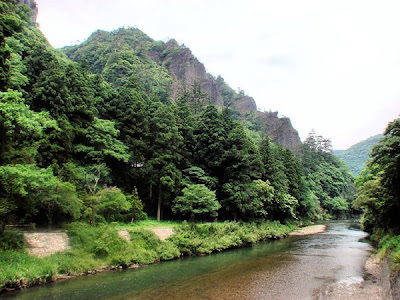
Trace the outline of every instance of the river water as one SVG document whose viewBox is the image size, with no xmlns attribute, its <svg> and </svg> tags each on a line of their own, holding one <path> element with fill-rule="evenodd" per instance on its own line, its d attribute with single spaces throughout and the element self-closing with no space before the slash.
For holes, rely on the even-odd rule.
<svg viewBox="0 0 400 300">
<path fill-rule="evenodd" d="M 329 289 L 336 284 L 350 285 L 362 281 L 364 263 L 371 252 L 371 246 L 361 240 L 367 235 L 360 230 L 356 221 L 335 221 L 328 223 L 327 232 L 308 236 L 293 236 L 279 241 L 260 243 L 255 246 L 227 251 L 202 257 L 188 257 L 181 259 L 152 265 L 135 270 L 112 271 L 41 286 L 14 293 L 6 299 L 69 299 L 97 299 L 205 299 L 324 299 Z"/>
</svg>

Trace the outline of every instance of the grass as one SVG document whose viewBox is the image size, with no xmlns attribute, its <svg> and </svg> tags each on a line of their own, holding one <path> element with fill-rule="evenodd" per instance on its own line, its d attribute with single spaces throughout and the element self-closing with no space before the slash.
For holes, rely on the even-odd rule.
<svg viewBox="0 0 400 300">
<path fill-rule="evenodd" d="M 125 223 L 117 222 L 115 223 L 117 227 L 117 228 L 121 229 L 138 228 L 148 228 L 155 227 L 172 226 L 174 227 L 182 224 L 182 221 L 178 221 L 164 220 L 158 221 L 155 219 L 150 218 L 148 219 L 136 221 L 133 223 Z"/>
<path fill-rule="evenodd" d="M 161 223 L 151 220 L 146 220 L 132 226 L 127 226 L 123 224 L 118 224 L 91 226 L 85 223 L 73 223 L 68 226 L 68 234 L 70 238 L 71 249 L 62 253 L 58 253 L 42 258 L 37 258 L 29 255 L 23 248 L 11 250 L 7 248 L 12 244 L 21 246 L 19 234 L 12 233 L 12 243 L 2 242 L 8 246 L 0 250 L 0 290 L 7 288 L 20 288 L 51 281 L 61 274 L 76 275 L 105 267 L 118 266 L 126 267 L 133 264 L 150 264 L 162 260 L 169 260 L 185 255 L 193 255 L 206 254 L 227 249 L 248 245 L 264 240 L 276 239 L 287 236 L 295 227 L 294 225 L 283 225 L 278 222 L 248 223 L 226 222 L 199 224 L 165 221 Z M 164 226 L 175 226 L 175 234 L 165 241 L 161 241 L 152 232 L 145 227 Z M 132 241 L 129 242 L 121 238 L 118 234 L 120 228 L 128 229 Z"/>
<path fill-rule="evenodd" d="M 175 234 L 169 238 L 179 249 L 183 255 L 191 255 L 208 254 L 217 251 L 249 245 L 261 241 L 278 239 L 287 236 L 291 231 L 295 229 L 295 225 L 283 225 L 278 222 L 248 223 L 228 222 L 220 223 L 198 224 L 190 224 L 184 222 L 181 227 L 175 228 Z"/>
<path fill-rule="evenodd" d="M 42 283 L 52 281 L 60 274 L 76 275 L 101 268 L 105 266 L 119 266 L 126 267 L 133 264 L 150 264 L 162 260 L 169 260 L 180 256 L 181 254 L 177 247 L 169 241 L 162 242 L 150 231 L 140 227 L 129 229 L 132 242 L 127 242 L 118 235 L 118 226 L 108 225 L 91 226 L 84 223 L 73 223 L 68 226 L 68 233 L 70 238 L 71 250 L 41 258 L 29 256 L 25 249 L 7 250 L 0 251 L 0 290 L 4 288 L 20 288 Z"/>
<path fill-rule="evenodd" d="M 379 242 L 377 252 L 380 258 L 383 259 L 384 257 L 388 257 L 390 261 L 392 269 L 399 272 L 400 270 L 400 235 L 393 235 L 387 234 L 382 236 L 379 240 Z M 375 238 L 376 240 L 376 235 Z"/>
</svg>

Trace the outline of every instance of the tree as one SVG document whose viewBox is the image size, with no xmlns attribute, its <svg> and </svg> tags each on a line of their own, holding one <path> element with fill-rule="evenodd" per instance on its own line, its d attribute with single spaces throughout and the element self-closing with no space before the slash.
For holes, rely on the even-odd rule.
<svg viewBox="0 0 400 300">
<path fill-rule="evenodd" d="M 127 200 L 130 204 L 131 208 L 130 209 L 126 214 L 126 216 L 131 223 L 136 220 L 140 220 L 146 218 L 146 213 L 144 213 L 143 208 L 143 204 L 139 197 L 136 187 L 135 187 L 132 192 L 133 193 L 128 196 L 127 195 Z"/>
<path fill-rule="evenodd" d="M 111 182 L 111 178 L 108 177 L 113 166 L 117 162 L 128 163 L 130 157 L 127 146 L 122 143 L 118 138 L 119 132 L 114 126 L 114 122 L 107 120 L 100 119 L 95 117 L 92 125 L 86 130 L 86 139 L 85 144 L 79 144 L 75 146 L 76 153 L 82 156 L 82 161 L 86 164 L 88 173 L 94 173 L 101 174 L 101 178 L 106 182 Z"/>
<path fill-rule="evenodd" d="M 194 133 L 195 143 L 195 151 L 196 155 L 195 159 L 196 165 L 200 166 L 204 170 L 210 175 L 219 179 L 222 175 L 222 169 L 223 157 L 225 150 L 226 133 L 224 127 L 221 116 L 216 107 L 209 105 L 205 110 L 201 116 Z"/>
<path fill-rule="evenodd" d="M 96 220 L 105 221 L 115 221 L 122 220 L 121 214 L 122 215 L 128 212 L 131 208 L 131 204 L 127 200 L 125 196 L 119 188 L 113 187 L 105 187 L 93 193 L 87 193 L 84 197 L 84 203 L 85 207 L 84 210 L 83 217 L 87 218 L 92 225 L 96 223 Z"/>
<path fill-rule="evenodd" d="M 150 194 L 149 197 L 151 202 L 153 195 L 153 186 L 158 186 L 157 197 L 157 220 L 161 220 L 161 210 L 163 206 L 163 202 L 172 198 L 178 193 L 182 176 L 179 166 L 182 157 L 179 150 L 183 141 L 178 129 L 175 116 L 171 107 L 160 103 L 153 115 L 150 128 L 151 136 L 149 155 L 143 166 L 147 174 L 150 185 L 149 190 Z"/>
<path fill-rule="evenodd" d="M 121 213 L 126 213 L 132 208 L 130 203 L 120 189 L 115 187 L 108 187 L 101 189 L 98 193 L 98 200 L 97 213 L 103 217 L 107 221 L 116 221 L 120 219 L 119 217 Z"/>
<path fill-rule="evenodd" d="M 301 193 L 301 175 L 299 166 L 297 160 L 289 149 L 284 149 L 283 152 L 283 162 L 285 169 L 285 173 L 286 177 L 288 180 L 288 193 L 292 196 L 298 200 L 300 200 L 302 196 Z"/>
<path fill-rule="evenodd" d="M 32 163 L 37 153 L 37 149 L 45 138 L 44 133 L 46 129 L 51 129 L 58 130 L 57 123 L 51 119 L 48 113 L 44 112 L 37 113 L 33 111 L 26 105 L 21 93 L 13 90 L 9 90 L 6 92 L 0 92 L 0 138 L 1 142 L 0 151 L 0 163 L 3 164 L 14 162 L 28 162 Z"/>
<path fill-rule="evenodd" d="M 343 214 L 344 214 L 348 211 L 349 207 L 349 205 L 345 198 L 339 197 L 335 197 L 327 200 L 324 204 L 327 209 L 329 213 L 337 217 L 338 217 Z"/>
<path fill-rule="evenodd" d="M 173 205 L 172 210 L 174 213 L 189 217 L 192 221 L 196 219 L 208 219 L 217 217 L 218 213 L 217 212 L 221 206 L 216 199 L 216 195 L 215 191 L 211 191 L 203 184 L 190 184 L 182 190 L 183 195 L 176 198 Z"/>
<path fill-rule="evenodd" d="M 265 218 L 267 215 L 274 197 L 274 188 L 267 182 L 260 180 L 256 180 L 249 183 L 227 183 L 223 185 L 224 194 L 227 195 L 223 203 L 225 209 L 233 213 L 234 219 L 235 221 L 239 218 L 247 220 L 258 218 Z"/>
<path fill-rule="evenodd" d="M 0 211 L 3 212 L 2 224 L 3 230 L 6 221 L 11 214 L 15 214 L 19 216 L 21 221 L 23 220 L 27 221 L 41 211 L 47 216 L 48 224 L 51 227 L 54 213 L 65 214 L 75 218 L 80 217 L 81 202 L 77 196 L 74 186 L 70 183 L 61 181 L 54 176 L 51 168 L 41 169 L 32 164 L 26 165 L 17 164 L 15 165 L 6 165 L 0 167 L 0 180 L 1 190 L 0 194 L 1 204 Z"/>
<path fill-rule="evenodd" d="M 400 222 L 398 218 L 400 211 L 400 118 L 398 118 L 389 123 L 384 133 L 383 139 L 373 147 L 370 155 L 370 159 L 367 164 L 367 169 L 360 176 L 357 180 L 360 186 L 355 203 L 355 207 L 360 207 L 364 209 L 364 226 L 371 231 L 380 228 L 396 233 L 400 233 Z"/>
<path fill-rule="evenodd" d="M 211 177 L 207 175 L 205 171 L 199 167 L 195 166 L 192 166 L 182 171 L 183 175 L 183 184 L 187 185 L 187 186 L 191 184 L 203 184 L 207 186 L 207 187 L 211 189 L 215 189 L 216 187 L 216 178 Z"/>
</svg>

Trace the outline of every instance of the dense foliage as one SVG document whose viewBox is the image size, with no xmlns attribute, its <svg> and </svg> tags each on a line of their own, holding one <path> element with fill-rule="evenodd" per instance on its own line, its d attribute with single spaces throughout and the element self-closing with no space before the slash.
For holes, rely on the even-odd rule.
<svg viewBox="0 0 400 300">
<path fill-rule="evenodd" d="M 358 187 L 357 198 L 353 205 L 364 209 L 363 222 L 364 228 L 370 232 L 376 232 L 380 230 L 394 234 L 400 234 L 400 221 L 399 217 L 400 211 L 400 119 L 398 118 L 388 124 L 381 141 L 373 147 L 367 167 L 357 179 L 356 183 Z"/>
<path fill-rule="evenodd" d="M 380 134 L 371 137 L 354 145 L 349 148 L 345 150 L 333 150 L 333 154 L 345 162 L 354 176 L 358 176 L 364 169 L 370 153 L 373 146 L 377 143 L 382 139 L 382 135 Z"/>
<path fill-rule="evenodd" d="M 58 223 L 80 220 L 93 224 L 100 222 L 131 221 L 145 217 L 145 212 L 160 219 L 167 217 L 209 220 L 219 219 L 248 220 L 265 219 L 282 221 L 299 218 L 313 219 L 325 212 L 337 216 L 345 213 L 351 201 L 351 177 L 341 163 L 330 154 L 328 140 L 318 141 L 315 148 L 309 143 L 295 153 L 271 142 L 249 119 L 244 124 L 238 121 L 237 114 L 228 109 L 221 110 L 210 104 L 198 85 L 190 87 L 177 99 L 171 99 L 170 90 L 172 81 L 165 66 L 148 59 L 149 54 L 165 56 L 169 50 L 136 29 L 123 29 L 110 33 L 96 32 L 85 46 L 64 49 L 71 56 L 80 57 L 80 63 L 72 62 L 62 53 L 52 48 L 29 18 L 29 9 L 12 1 L 0 1 L 0 45 L 3 53 L 0 68 L 0 231 L 4 230 L 6 224 L 34 223 L 51 225 L 56 219 Z M 119 44 L 110 43 L 109 39 L 124 41 Z M 226 97 L 235 96 L 227 90 Z M 133 44 L 136 50 L 133 54 L 130 48 Z"/>
</svg>

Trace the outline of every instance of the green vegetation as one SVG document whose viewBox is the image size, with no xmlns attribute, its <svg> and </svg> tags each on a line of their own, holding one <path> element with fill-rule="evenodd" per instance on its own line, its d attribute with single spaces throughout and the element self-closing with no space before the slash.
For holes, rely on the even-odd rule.
<svg viewBox="0 0 400 300">
<path fill-rule="evenodd" d="M 165 241 L 160 241 L 151 231 L 141 228 L 133 228 L 129 230 L 131 241 L 129 242 L 123 239 L 118 235 L 116 227 L 108 225 L 91 226 L 85 223 L 73 223 L 68 226 L 68 233 L 70 237 L 72 248 L 67 251 L 42 258 L 29 256 L 24 248 L 18 249 L 13 245 L 0 252 L 0 291 L 4 288 L 20 288 L 55 280 L 58 275 L 77 275 L 103 269 L 108 266 L 125 268 L 134 264 L 150 264 L 162 260 L 169 260 L 185 255 L 205 254 L 230 248 L 256 243 L 257 241 L 282 238 L 294 229 L 294 225 L 282 225 L 278 222 L 269 222 L 257 224 L 230 222 L 202 224 L 185 223 L 175 229 L 177 233 Z M 13 235 L 13 239 L 20 248 L 21 237 L 14 232 L 6 230 L 6 234 Z"/>
<path fill-rule="evenodd" d="M 83 221 L 93 224 L 107 222 L 133 222 L 149 216 L 156 216 L 158 220 L 167 219 L 240 220 L 245 221 L 315 219 L 326 213 L 335 216 L 345 216 L 352 200 L 351 177 L 343 165 L 330 154 L 330 141 L 317 136 L 310 136 L 303 147 L 293 152 L 271 142 L 249 118 L 243 125 L 236 113 L 227 108 L 221 110 L 210 104 L 199 83 L 186 88 L 181 97 L 173 99 L 170 94 L 171 79 L 165 66 L 149 58 L 176 55 L 174 43 L 155 42 L 138 29 L 121 29 L 111 33 L 99 31 L 81 46 L 69 47 L 63 50 L 80 64 L 73 62 L 62 53 L 51 48 L 41 33 L 29 19 L 30 10 L 11 1 L 1 1 L 2 17 L 2 44 L 6 50 L 0 76 L 3 80 L 0 93 L 0 226 L 0 234 L 7 224 L 34 224 L 53 226 L 54 220 L 60 223 Z M 220 85 L 225 87 L 225 97 L 237 97 L 220 78 Z"/>
<path fill-rule="evenodd" d="M 114 224 L 119 228 L 121 229 L 138 228 L 161 227 L 173 227 L 178 226 L 182 224 L 182 221 L 166 220 L 157 221 L 155 218 L 148 218 L 142 220 L 136 221 L 132 223 L 126 224 L 128 223 L 116 222 L 112 224 Z"/>
<path fill-rule="evenodd" d="M 354 176 L 358 176 L 361 172 L 366 167 L 365 163 L 367 162 L 370 152 L 373 146 L 379 142 L 382 138 L 381 134 L 371 137 L 354 145 L 349 148 L 345 150 L 333 150 L 333 154 L 345 162 Z"/>
<path fill-rule="evenodd" d="M 370 232 L 375 232 L 382 229 L 386 232 L 393 234 L 400 234 L 400 221 L 398 217 L 400 213 L 400 119 L 396 119 L 388 124 L 381 141 L 373 148 L 366 168 L 355 181 L 358 188 L 357 198 L 353 205 L 364 210 L 363 221 L 364 229 Z"/>
<path fill-rule="evenodd" d="M 183 195 L 176 198 L 173 205 L 172 210 L 174 212 L 179 213 L 185 216 L 189 216 L 189 220 L 194 220 L 203 217 L 203 218 L 216 217 L 218 209 L 222 206 L 216 201 L 216 197 L 215 192 L 208 189 L 205 185 L 199 184 L 192 184 L 182 190 Z"/>
<path fill-rule="evenodd" d="M 288 235 L 295 227 L 294 225 L 283 225 L 275 221 L 276 222 L 249 223 L 227 222 L 222 223 L 200 224 L 186 223 L 176 229 L 176 233 L 169 240 L 176 245 L 183 255 L 188 255 L 208 254 L 216 251 L 221 251 L 226 249 L 239 247 L 255 243 L 259 241 L 279 239 Z"/>
<path fill-rule="evenodd" d="M 372 238 L 379 243 L 379 251 L 382 256 L 388 256 L 395 268 L 399 269 L 400 245 L 400 221 L 399 217 L 400 211 L 400 119 L 398 118 L 388 124 L 383 137 L 373 148 L 365 170 L 356 178 L 356 185 L 358 188 L 357 197 L 353 204 L 355 207 L 363 209 L 362 225 L 364 229 L 372 234 Z"/>
<path fill-rule="evenodd" d="M 396 272 L 400 271 L 400 236 L 398 235 L 387 235 L 381 236 L 379 239 L 376 234 L 373 238 L 377 241 L 378 241 L 378 254 L 381 259 L 388 257 L 391 263 L 392 267 L 392 271 L 396 271 Z"/>
</svg>

